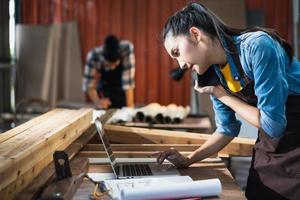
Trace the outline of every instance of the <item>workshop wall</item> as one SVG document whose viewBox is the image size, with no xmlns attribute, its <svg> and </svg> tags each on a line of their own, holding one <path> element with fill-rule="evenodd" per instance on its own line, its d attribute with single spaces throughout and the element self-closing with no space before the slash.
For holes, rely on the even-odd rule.
<svg viewBox="0 0 300 200">
<path fill-rule="evenodd" d="M 122 39 L 132 40 L 135 46 L 136 62 L 136 80 L 135 99 L 137 103 L 145 104 L 151 102 L 158 102 L 162 104 L 174 103 L 188 105 L 190 101 L 190 93 L 191 83 L 190 76 L 186 75 L 180 82 L 175 82 L 170 79 L 169 71 L 177 66 L 177 63 L 171 60 L 163 48 L 159 40 L 159 35 L 166 20 L 172 13 L 185 5 L 188 0 L 45 0 L 41 1 L 37 0 L 27 0 L 22 2 L 21 6 L 22 14 L 22 23 L 27 24 L 41 24 L 58 23 L 76 20 L 79 25 L 79 29 L 81 44 L 81 56 L 84 61 L 88 51 L 95 46 L 100 45 L 106 35 L 112 33 L 118 36 Z M 238 3 L 245 6 L 228 8 L 227 12 L 221 5 L 220 11 L 226 12 L 230 15 L 234 16 L 235 20 L 239 20 L 245 24 L 245 13 L 245 9 L 260 9 L 265 13 L 266 21 L 266 26 L 275 28 L 285 38 L 291 41 L 291 0 L 284 1 L 278 0 L 245 0 L 215 1 L 199 1 L 201 2 L 214 3 L 227 5 L 229 3 Z M 239 17 L 242 11 L 244 18 Z"/>
</svg>

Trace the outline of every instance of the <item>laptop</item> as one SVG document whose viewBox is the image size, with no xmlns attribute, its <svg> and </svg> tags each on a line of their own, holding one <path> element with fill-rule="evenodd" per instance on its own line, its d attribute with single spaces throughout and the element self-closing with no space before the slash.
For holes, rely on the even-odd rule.
<svg viewBox="0 0 300 200">
<path fill-rule="evenodd" d="M 112 168 L 113 172 L 118 179 L 131 178 L 140 178 L 162 176 L 169 176 L 180 175 L 177 169 L 170 163 L 164 163 L 161 165 L 159 165 L 155 162 L 144 162 L 146 163 L 140 162 L 117 162 L 115 158 L 108 138 L 102 125 L 102 124 L 98 117 L 95 121 L 95 125 L 102 142 Z"/>
</svg>

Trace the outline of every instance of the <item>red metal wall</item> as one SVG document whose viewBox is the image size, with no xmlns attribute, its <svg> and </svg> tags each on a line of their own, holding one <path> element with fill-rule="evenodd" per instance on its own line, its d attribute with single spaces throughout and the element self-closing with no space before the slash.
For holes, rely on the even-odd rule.
<svg viewBox="0 0 300 200">
<path fill-rule="evenodd" d="M 266 27 L 268 27 L 276 29 L 280 35 L 292 44 L 292 1 L 290 0 L 247 0 L 246 3 L 247 9 L 259 9 L 265 12 L 265 21 Z"/>
<path fill-rule="evenodd" d="M 158 102 L 162 104 L 174 103 L 186 105 L 190 102 L 190 87 L 191 83 L 190 76 L 185 75 L 184 79 L 179 82 L 175 82 L 170 79 L 169 74 L 170 69 L 175 68 L 178 64 L 171 60 L 163 48 L 159 40 L 159 35 L 164 24 L 168 16 L 186 4 L 187 0 L 24 0 L 22 3 L 22 23 L 29 24 L 43 24 L 56 23 L 75 20 L 79 23 L 79 28 L 82 50 L 82 58 L 84 59 L 87 52 L 92 48 L 101 44 L 105 35 L 112 33 L 124 39 L 130 40 L 135 44 L 136 64 L 136 82 L 135 97 L 136 103 L 141 103 Z M 247 0 L 247 7 L 251 9 L 263 9 L 266 13 L 266 26 L 276 28 L 282 36 L 291 41 L 291 15 L 290 0 Z"/>
</svg>

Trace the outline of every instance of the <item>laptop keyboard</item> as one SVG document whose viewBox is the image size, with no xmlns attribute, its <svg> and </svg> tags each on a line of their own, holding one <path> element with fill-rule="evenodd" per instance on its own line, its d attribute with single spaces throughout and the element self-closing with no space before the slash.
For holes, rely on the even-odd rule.
<svg viewBox="0 0 300 200">
<path fill-rule="evenodd" d="M 149 176 L 153 175 L 149 166 L 150 165 L 144 164 L 122 164 L 123 176 Z M 118 165 L 116 171 L 118 175 L 119 173 L 119 168 L 120 166 Z"/>
</svg>

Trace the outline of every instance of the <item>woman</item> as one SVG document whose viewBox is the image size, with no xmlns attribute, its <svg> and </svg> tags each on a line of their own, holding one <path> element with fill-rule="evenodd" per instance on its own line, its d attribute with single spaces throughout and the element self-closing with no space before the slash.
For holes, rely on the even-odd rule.
<svg viewBox="0 0 300 200">
<path fill-rule="evenodd" d="M 166 159 L 178 167 L 187 167 L 193 163 L 202 160 L 219 151 L 231 141 L 239 133 L 241 124 L 235 117 L 235 113 L 239 114 L 244 119 L 259 129 L 259 135 L 253 151 L 253 156 L 246 189 L 246 195 L 248 199 L 300 199 L 300 126 L 296 126 L 300 119 L 300 63 L 293 55 L 292 47 L 273 31 L 268 29 L 258 28 L 246 30 L 235 29 L 228 26 L 210 11 L 200 4 L 192 3 L 169 18 L 165 26 L 162 34 L 165 48 L 172 58 L 176 59 L 182 68 L 192 69 L 200 75 L 205 73 L 209 69 L 213 68 L 218 76 L 220 84 L 216 86 L 199 87 L 196 82 L 195 88 L 198 92 L 210 94 L 215 113 L 217 129 L 203 145 L 186 157 L 173 148 L 158 153 L 157 161 L 161 163 Z"/>
</svg>

